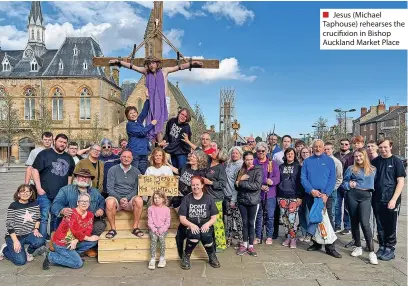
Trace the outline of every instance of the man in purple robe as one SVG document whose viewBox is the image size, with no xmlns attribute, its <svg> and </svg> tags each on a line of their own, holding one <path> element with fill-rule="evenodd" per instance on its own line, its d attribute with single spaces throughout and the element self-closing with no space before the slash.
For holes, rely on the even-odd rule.
<svg viewBox="0 0 408 286">
<path fill-rule="evenodd" d="M 110 60 L 109 64 L 121 66 L 134 70 L 146 76 L 146 88 L 147 88 L 150 101 L 150 106 L 146 120 L 146 124 L 149 124 L 153 119 L 157 120 L 157 124 L 149 133 L 149 139 L 154 140 L 159 143 L 163 140 L 164 123 L 168 120 L 168 113 L 166 101 L 167 89 L 167 80 L 168 74 L 193 67 L 202 67 L 204 63 L 197 61 L 193 61 L 189 63 L 180 64 L 176 66 L 162 68 L 162 64 L 159 58 L 152 56 L 148 56 L 145 60 L 145 64 L 143 68 L 124 61 L 120 61 L 119 59 Z"/>
</svg>

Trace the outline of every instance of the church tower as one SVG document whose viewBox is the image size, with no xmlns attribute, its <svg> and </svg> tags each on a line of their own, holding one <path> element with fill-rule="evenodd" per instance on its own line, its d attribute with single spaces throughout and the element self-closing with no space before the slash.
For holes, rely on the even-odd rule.
<svg viewBox="0 0 408 286">
<path fill-rule="evenodd" d="M 145 32 L 144 39 L 146 39 L 149 34 L 154 31 L 157 22 L 159 31 L 163 32 L 163 1 L 154 1 L 154 7 L 151 12 Z M 162 59 L 163 47 L 163 43 L 161 35 L 156 35 L 147 41 L 145 45 L 145 57 L 153 55 L 158 58 Z"/>
<path fill-rule="evenodd" d="M 30 13 L 28 17 L 28 23 L 27 27 L 28 37 L 28 44 L 25 53 L 24 57 L 30 57 L 33 55 L 41 57 L 46 51 L 45 42 L 45 33 L 44 20 L 42 14 L 41 8 L 40 1 L 33 1 L 31 7 Z"/>
</svg>

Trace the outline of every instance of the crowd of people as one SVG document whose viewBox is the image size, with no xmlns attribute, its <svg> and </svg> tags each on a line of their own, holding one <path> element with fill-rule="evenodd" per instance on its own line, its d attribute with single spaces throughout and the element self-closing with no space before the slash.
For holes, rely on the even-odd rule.
<svg viewBox="0 0 408 286">
<path fill-rule="evenodd" d="M 327 212 L 333 232 L 343 235 L 351 235 L 351 256 L 357 257 L 363 254 L 360 231 L 361 226 L 371 264 L 378 264 L 378 259 L 388 261 L 395 257 L 397 222 L 406 172 L 401 161 L 392 154 L 392 141 L 387 138 L 365 143 L 362 136 L 341 140 L 338 152 L 334 153 L 334 144 L 317 139 L 309 146 L 299 139 L 295 143 L 289 134 L 282 137 L 280 147 L 276 134 L 270 135 L 266 142 L 256 142 L 253 137 L 248 138 L 246 146 L 231 148 L 228 152 L 212 141 L 209 133 L 202 133 L 199 147 L 191 142 L 190 113 L 188 109 L 180 109 L 176 117 L 168 120 L 164 133 L 149 141 L 149 132 L 157 122 L 153 119 L 145 127 L 144 123 L 149 107 L 149 98 L 140 113 L 133 105 L 126 108 L 128 140 L 121 140 L 122 151 L 116 156 L 113 152 L 113 143 L 107 138 L 82 150 L 64 134 L 55 135 L 46 131 L 42 136 L 43 145 L 31 151 L 27 163 L 25 181 L 16 191 L 7 213 L 5 242 L 0 249 L 0 259 L 6 258 L 17 265 L 23 265 L 37 255 L 45 253 L 43 269 L 49 269 L 52 264 L 78 269 L 84 264 L 81 255 L 96 257 L 98 240 L 110 222 L 105 237 L 112 240 L 118 233 L 115 222 L 117 212 L 124 211 L 133 213 L 132 234 L 138 237 L 149 235 L 151 244 L 151 259 L 148 264 L 149 269 L 156 269 L 156 248 L 160 245 L 159 269 L 166 266 L 165 243 L 171 220 L 171 207 L 178 213 L 180 224 L 177 230 L 176 242 L 182 269 L 191 269 L 190 257 L 200 241 L 208 255 L 209 263 L 214 268 L 221 267 L 216 254 L 234 246 L 237 255 L 257 256 L 256 245 L 263 243 L 270 245 L 277 243 L 280 225 L 284 228 L 281 246 L 296 249 L 298 241 L 311 244 L 306 250 L 315 252 L 323 247 L 314 238 L 323 213 Z M 140 175 L 179 176 L 178 196 L 167 197 L 164 191 L 155 191 L 150 199 L 138 195 L 138 180 Z M 323 245 L 327 254 L 336 258 L 342 257 L 335 247 L 335 243 Z M 140 229 L 140 219 L 147 203 L 148 230 Z M 379 247 L 376 252 L 373 240 L 374 226 L 372 216 L 375 220 Z"/>
</svg>

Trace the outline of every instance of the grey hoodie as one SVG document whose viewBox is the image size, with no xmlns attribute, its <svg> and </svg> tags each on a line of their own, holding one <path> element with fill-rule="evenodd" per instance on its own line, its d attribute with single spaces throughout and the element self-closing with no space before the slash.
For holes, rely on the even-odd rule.
<svg viewBox="0 0 408 286">
<path fill-rule="evenodd" d="M 227 177 L 227 182 L 225 190 L 225 193 L 226 197 L 231 198 L 231 201 L 235 203 L 237 202 L 237 192 L 235 188 L 235 181 L 237 177 L 238 173 L 241 168 L 243 164 L 243 160 L 241 159 L 234 162 L 233 161 L 229 161 L 225 169 Z"/>
</svg>

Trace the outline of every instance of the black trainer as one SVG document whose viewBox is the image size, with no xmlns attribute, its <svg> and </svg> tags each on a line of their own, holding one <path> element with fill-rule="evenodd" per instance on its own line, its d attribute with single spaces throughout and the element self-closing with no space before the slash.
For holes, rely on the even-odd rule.
<svg viewBox="0 0 408 286">
<path fill-rule="evenodd" d="M 314 243 L 313 242 L 313 246 L 312 244 L 311 246 L 307 248 L 307 251 L 317 251 L 321 250 L 322 246 L 322 245 Z"/>
<path fill-rule="evenodd" d="M 183 256 L 181 262 L 181 268 L 184 270 L 189 270 L 191 267 L 190 258 L 191 254 L 183 254 Z"/>
<path fill-rule="evenodd" d="M 342 258 L 342 255 L 339 253 L 334 249 L 333 250 L 327 251 L 326 250 L 326 254 L 327 254 L 333 257 L 338 258 Z"/>
<path fill-rule="evenodd" d="M 48 258 L 48 251 L 45 256 L 45 258 L 42 266 L 43 270 L 49 270 L 50 268 L 50 262 Z"/>
<path fill-rule="evenodd" d="M 220 266 L 220 264 L 215 253 L 213 253 L 209 255 L 209 264 L 214 268 L 219 268 Z"/>
</svg>

